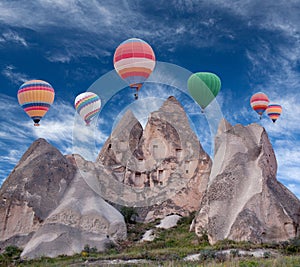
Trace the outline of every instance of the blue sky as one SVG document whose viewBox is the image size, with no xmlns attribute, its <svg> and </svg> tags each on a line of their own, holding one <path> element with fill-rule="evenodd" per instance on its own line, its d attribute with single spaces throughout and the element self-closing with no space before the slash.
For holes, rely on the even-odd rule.
<svg viewBox="0 0 300 267">
<path fill-rule="evenodd" d="M 151 111 L 157 109 L 170 94 L 175 95 L 184 106 L 204 148 L 211 155 L 213 135 L 208 118 L 198 113 L 200 110 L 190 97 L 183 93 L 184 89 L 172 86 L 171 78 L 167 86 L 158 82 L 163 76 L 159 67 L 153 75 L 152 82 L 148 82 L 141 91 L 139 102 L 133 100 L 132 93 L 113 71 L 113 55 L 116 48 L 122 41 L 132 37 L 140 38 L 151 44 L 161 67 L 170 64 L 183 68 L 177 80 L 183 83 L 187 72 L 210 71 L 215 73 L 222 79 L 222 88 L 216 99 L 216 106 L 230 123 L 235 124 L 240 123 L 246 125 L 256 121 L 266 128 L 276 154 L 278 163 L 278 179 L 300 198 L 300 109 L 299 105 L 300 97 L 300 5 L 299 1 L 258 1 L 252 0 L 230 1 L 225 0 L 193 1 L 174 0 L 166 1 L 128 1 L 112 0 L 108 1 L 54 0 L 29 0 L 25 1 L 1 0 L 0 5 L 0 102 L 0 181 L 4 180 L 30 144 L 39 137 L 43 137 L 65 154 L 79 152 L 89 159 L 93 159 L 110 132 L 112 126 L 127 108 L 132 108 L 141 120 L 146 118 Z M 43 79 L 52 84 L 56 93 L 55 102 L 41 122 L 41 126 L 37 128 L 18 105 L 16 95 L 20 85 L 28 79 Z M 105 88 L 97 88 L 100 97 L 109 96 L 97 122 L 92 129 L 83 127 L 73 108 L 73 101 L 78 94 L 90 89 L 100 77 L 106 77 Z M 251 95 L 259 91 L 265 92 L 273 102 L 279 102 L 283 107 L 282 115 L 274 125 L 266 116 L 260 122 L 256 113 L 252 111 L 249 102 Z M 206 114 L 217 112 L 212 107 Z M 92 152 L 89 146 L 93 143 Z"/>
</svg>

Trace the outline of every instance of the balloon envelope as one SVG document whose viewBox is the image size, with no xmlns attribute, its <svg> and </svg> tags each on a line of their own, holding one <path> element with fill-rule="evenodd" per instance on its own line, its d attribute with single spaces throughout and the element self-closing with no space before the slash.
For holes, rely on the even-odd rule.
<svg viewBox="0 0 300 267">
<path fill-rule="evenodd" d="M 75 99 L 75 108 L 77 112 L 82 118 L 86 123 L 88 126 L 90 122 L 95 116 L 97 116 L 100 111 L 101 103 L 101 101 L 98 95 L 94 93 L 90 92 L 86 92 L 78 95 Z"/>
<path fill-rule="evenodd" d="M 188 80 L 188 89 L 191 95 L 195 101 L 199 104 L 202 109 L 205 109 L 217 95 L 219 92 L 221 88 L 221 82 L 220 78 L 216 75 L 212 73 L 206 72 L 199 72 L 191 75 Z"/>
<path fill-rule="evenodd" d="M 48 82 L 41 80 L 31 80 L 22 84 L 18 91 L 17 95 L 19 104 L 21 105 L 24 110 L 33 121 L 35 126 L 39 126 L 39 122 L 49 109 L 54 100 L 55 93 L 53 88 Z"/>
<path fill-rule="evenodd" d="M 267 95 L 261 92 L 258 92 L 253 95 L 250 100 L 250 104 L 253 110 L 257 112 L 261 117 L 263 113 L 267 108 L 269 103 L 269 99 L 268 99 Z"/>
<path fill-rule="evenodd" d="M 269 117 L 273 122 L 274 124 L 277 119 L 278 119 L 282 112 L 282 108 L 281 105 L 277 104 L 272 104 L 268 105 L 268 106 L 266 110 L 266 112 Z"/>
<path fill-rule="evenodd" d="M 155 55 L 150 45 L 144 41 L 140 39 L 136 38 L 132 38 L 125 41 L 118 46 L 115 52 L 114 57 L 114 67 L 117 72 L 121 78 L 125 80 L 129 85 L 134 85 L 143 83 L 150 75 L 154 69 L 155 65 Z"/>
</svg>

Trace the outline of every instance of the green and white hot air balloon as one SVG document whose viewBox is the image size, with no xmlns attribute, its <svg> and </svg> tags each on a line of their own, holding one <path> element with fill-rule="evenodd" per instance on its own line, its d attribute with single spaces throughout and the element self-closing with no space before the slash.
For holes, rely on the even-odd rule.
<svg viewBox="0 0 300 267">
<path fill-rule="evenodd" d="M 208 106 L 217 95 L 219 92 L 221 88 L 221 80 L 216 74 L 208 72 L 199 72 L 191 75 L 188 80 L 187 85 L 188 83 L 188 89 L 190 93 L 193 98 L 199 105 L 202 109 L 202 111 Z"/>
</svg>

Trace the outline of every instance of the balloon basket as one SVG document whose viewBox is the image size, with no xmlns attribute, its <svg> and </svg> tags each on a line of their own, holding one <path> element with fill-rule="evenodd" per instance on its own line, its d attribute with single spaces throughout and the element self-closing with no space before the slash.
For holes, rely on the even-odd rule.
<svg viewBox="0 0 300 267">
<path fill-rule="evenodd" d="M 38 123 L 34 123 L 34 126 L 40 126 L 40 124 Z"/>
</svg>

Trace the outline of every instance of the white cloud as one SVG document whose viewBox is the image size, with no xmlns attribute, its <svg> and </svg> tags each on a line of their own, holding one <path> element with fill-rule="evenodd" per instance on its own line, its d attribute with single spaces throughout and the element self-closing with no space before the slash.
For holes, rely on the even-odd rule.
<svg viewBox="0 0 300 267">
<path fill-rule="evenodd" d="M 51 55 L 45 55 L 50 61 L 69 62 L 69 59 L 89 55 L 101 59 L 111 52 L 119 43 L 128 38 L 133 37 L 138 37 L 144 39 L 154 46 L 161 53 L 165 53 L 159 49 L 163 46 L 166 51 L 173 51 L 177 45 L 184 41 L 185 44 L 191 44 L 195 47 L 209 47 L 219 42 L 219 39 L 225 36 L 232 39 L 235 35 L 229 26 L 225 24 L 218 23 L 217 19 L 211 17 L 205 4 L 193 3 L 189 5 L 189 1 L 184 1 L 180 4 L 175 3 L 173 6 L 175 12 L 179 11 L 184 14 L 181 9 L 185 12 L 190 9 L 195 15 L 188 18 L 184 16 L 177 16 L 175 21 L 173 12 L 161 14 L 159 21 L 155 12 L 157 4 L 149 4 L 149 10 L 153 9 L 153 12 L 147 12 L 142 4 L 131 1 L 95 1 L 97 0 L 85 1 L 81 0 L 77 1 L 73 0 L 53 1 L 48 0 L 30 1 L 22 1 L 17 4 L 12 4 L 10 0 L 5 0 L 0 2 L 0 13 L 2 16 L 2 22 L 9 26 L 31 29 L 39 33 L 47 34 L 52 31 L 57 31 L 58 28 L 66 34 L 60 33 L 57 46 L 64 49 L 64 53 L 52 51 Z M 169 4 L 163 2 L 161 9 L 169 9 Z M 214 28 L 215 34 L 210 34 L 208 29 Z M 72 34 L 79 31 L 81 36 Z M 34 9 L 34 15 L 30 16 L 32 12 Z M 80 38 L 80 43 L 75 40 Z"/>
<path fill-rule="evenodd" d="M 33 123 L 18 104 L 16 98 L 0 94 L 0 101 L 7 104 L 0 107 L 0 139 L 1 145 L 0 168 L 3 170 L 1 180 L 5 178 L 34 140 L 40 138 L 44 138 L 51 144 L 60 150 L 64 154 L 83 152 L 81 155 L 89 160 L 95 160 L 95 155 L 99 154 L 99 143 L 104 142 L 107 136 L 102 133 L 96 126 L 96 122 L 90 127 L 86 127 L 80 117 L 75 115 L 75 110 L 72 105 L 63 101 L 56 100 L 40 123 L 40 127 L 34 127 Z"/>
<path fill-rule="evenodd" d="M 28 47 L 28 45 L 25 39 L 26 38 L 21 37 L 18 33 L 11 31 L 7 31 L 9 32 L 6 32 L 2 34 L 3 38 L 0 38 L 4 41 L 8 42 L 12 42 L 20 44 L 24 46 L 24 47 Z"/>
<path fill-rule="evenodd" d="M 0 157 L 0 161 L 6 163 L 12 164 L 16 164 L 23 154 L 19 149 L 13 149 L 9 151 L 7 155 L 1 155 Z"/>
<path fill-rule="evenodd" d="M 11 65 L 7 65 L 2 71 L 2 74 L 12 82 L 13 84 L 20 85 L 20 83 L 22 83 L 30 79 L 28 77 L 27 75 L 23 73 L 17 72 L 15 66 Z"/>
<path fill-rule="evenodd" d="M 64 54 L 58 54 L 60 53 L 52 54 L 51 52 L 51 55 L 45 57 L 51 62 L 55 62 L 66 63 L 70 62 L 71 58 L 71 56 Z"/>
</svg>

